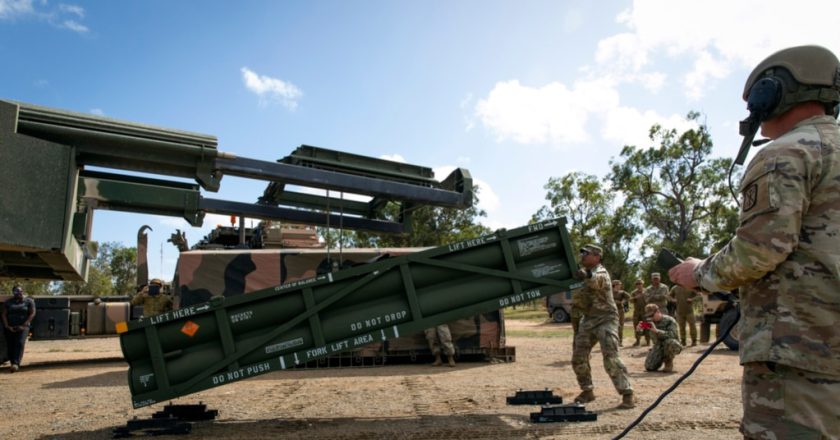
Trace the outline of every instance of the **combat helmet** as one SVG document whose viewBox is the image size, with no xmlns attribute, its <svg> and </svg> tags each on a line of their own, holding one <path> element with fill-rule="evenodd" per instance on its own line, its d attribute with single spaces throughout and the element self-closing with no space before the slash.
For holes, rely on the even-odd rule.
<svg viewBox="0 0 840 440">
<path fill-rule="evenodd" d="M 157 278 L 153 278 L 155 279 L 150 280 L 149 284 L 151 285 L 155 285 L 162 286 L 162 284 L 163 284 L 161 280 Z"/>
<path fill-rule="evenodd" d="M 819 101 L 825 105 L 827 114 L 837 115 L 838 105 L 840 101 L 840 62 L 835 54 L 823 47 L 814 45 L 807 45 L 788 48 L 774 53 L 759 63 L 749 76 L 745 84 L 742 97 L 748 104 L 748 108 L 751 112 L 756 111 L 761 121 L 767 120 L 782 114 L 798 103 L 809 101 Z"/>
</svg>

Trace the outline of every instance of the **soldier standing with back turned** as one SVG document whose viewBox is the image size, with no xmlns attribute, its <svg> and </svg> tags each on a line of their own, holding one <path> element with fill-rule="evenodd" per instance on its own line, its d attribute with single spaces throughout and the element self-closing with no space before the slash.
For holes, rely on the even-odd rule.
<svg viewBox="0 0 840 440">
<path fill-rule="evenodd" d="M 694 302 L 698 295 L 694 290 L 688 289 L 678 285 L 674 285 L 670 291 L 670 296 L 671 302 L 675 304 L 676 316 L 676 320 L 679 331 L 680 340 L 682 345 L 686 347 L 686 325 L 687 323 L 691 341 L 691 346 L 696 346 L 697 336 L 696 320 L 694 314 Z"/>
<path fill-rule="evenodd" d="M 616 305 L 619 322 L 618 332 L 619 338 L 619 346 L 623 346 L 623 334 L 625 319 L 626 307 L 630 299 L 630 294 L 626 292 L 623 288 L 621 280 L 613 280 L 612 288 L 614 301 Z"/>
<path fill-rule="evenodd" d="M 573 294 L 585 298 L 581 321 L 574 339 L 572 365 L 579 385 L 582 391 L 574 400 L 580 404 L 595 400 L 594 387 L 591 375 L 590 357 L 592 349 L 596 343 L 600 343 L 603 359 L 604 368 L 611 379 L 615 388 L 622 396 L 622 402 L 618 407 L 624 409 L 633 408 L 635 404 L 633 390 L 625 367 L 619 356 L 618 349 L 618 321 L 617 312 L 611 289 L 610 273 L 601 265 L 602 251 L 600 247 L 590 244 L 580 250 L 581 268 L 574 276 L 583 281 L 584 287 Z"/>
<path fill-rule="evenodd" d="M 690 289 L 698 286 L 707 292 L 740 290 L 740 361 L 743 366 L 742 387 L 743 418 L 740 429 L 746 439 L 840 439 L 840 316 L 840 131 L 836 117 L 840 100 L 840 60 L 827 49 L 817 46 L 799 46 L 776 52 L 760 63 L 748 77 L 743 94 L 751 113 L 746 123 L 744 147 L 749 146 L 753 121 L 760 122 L 761 134 L 771 140 L 750 162 L 741 181 L 739 225 L 735 235 L 724 248 L 704 260 L 691 258 L 669 270 L 671 280 Z"/>
<path fill-rule="evenodd" d="M 633 327 L 635 331 L 635 342 L 632 346 L 636 347 L 640 345 L 640 338 L 643 334 L 645 338 L 645 346 L 650 346 L 650 337 L 648 333 L 636 331 L 639 322 L 645 319 L 645 307 L 647 304 L 645 293 L 644 281 L 638 278 L 635 282 L 635 289 L 631 295 L 633 306 Z"/>
</svg>

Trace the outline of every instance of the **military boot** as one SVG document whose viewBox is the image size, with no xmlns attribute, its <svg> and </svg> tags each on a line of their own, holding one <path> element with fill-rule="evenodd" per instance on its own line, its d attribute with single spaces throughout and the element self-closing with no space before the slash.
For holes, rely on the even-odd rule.
<svg viewBox="0 0 840 440">
<path fill-rule="evenodd" d="M 697 343 L 696 339 L 692 339 L 691 347 L 692 345 L 692 347 L 697 345 Z"/>
<path fill-rule="evenodd" d="M 583 390 L 578 396 L 574 398 L 574 402 L 579 403 L 587 403 L 595 400 L 595 396 L 593 390 Z"/>
<path fill-rule="evenodd" d="M 448 358 L 448 366 L 451 367 L 455 367 L 456 363 L 455 365 L 454 355 L 450 355 Z"/>
<path fill-rule="evenodd" d="M 663 372 L 668 373 L 673 372 L 673 361 L 672 359 L 668 359 L 664 361 L 664 363 Z"/>
<path fill-rule="evenodd" d="M 435 355 L 435 359 L 432 365 L 433 366 L 437 367 L 442 365 L 442 361 L 441 356 L 439 353 Z"/>
<path fill-rule="evenodd" d="M 622 397 L 622 401 L 618 406 L 619 409 L 630 409 L 635 407 L 635 398 L 633 393 L 632 392 L 628 394 L 624 394 Z"/>
<path fill-rule="evenodd" d="M 636 340 L 634 344 L 631 346 L 635 347 L 638 347 L 640 344 L 640 338 L 636 338 Z"/>
</svg>

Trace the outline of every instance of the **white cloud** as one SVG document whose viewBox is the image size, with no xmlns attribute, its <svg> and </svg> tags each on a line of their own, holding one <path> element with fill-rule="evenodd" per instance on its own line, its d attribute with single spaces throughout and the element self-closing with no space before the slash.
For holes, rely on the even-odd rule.
<svg viewBox="0 0 840 440">
<path fill-rule="evenodd" d="M 694 64 L 694 70 L 685 75 L 684 84 L 686 88 L 686 93 L 689 98 L 696 100 L 700 99 L 708 88 L 707 83 L 710 78 L 717 79 L 721 79 L 729 75 L 731 70 L 727 63 L 721 59 L 713 56 L 707 51 L 701 51 L 698 56 Z"/>
<path fill-rule="evenodd" d="M 486 181 L 473 177 L 473 185 L 479 187 L 479 192 L 478 196 L 479 200 L 478 207 L 484 210 L 489 214 L 497 211 L 500 206 L 500 201 L 498 196 L 492 188 Z M 445 165 L 446 166 L 435 167 L 433 170 L 436 179 L 440 180 L 444 179 L 452 173 L 456 168 L 455 166 Z"/>
<path fill-rule="evenodd" d="M 589 81 L 579 81 L 570 88 L 560 82 L 554 82 L 538 88 L 521 85 L 518 80 L 499 82 L 485 99 L 480 100 L 475 107 L 476 114 L 483 124 L 492 131 L 498 141 L 510 140 L 524 144 L 544 144 L 560 145 L 566 143 L 581 143 L 590 139 L 585 127 L 591 113 L 604 108 L 615 107 L 618 103 L 618 94 L 610 80 L 601 79 Z"/>
<path fill-rule="evenodd" d="M 85 10 L 81 6 L 68 4 L 60 4 L 56 7 L 51 7 L 47 1 L 43 0 L 37 4 L 37 9 L 32 0 L 0 0 L 0 19 L 14 20 L 12 19 L 31 17 L 49 24 L 60 29 L 65 29 L 82 34 L 89 32 L 89 28 L 78 20 L 85 18 Z M 66 18 L 71 15 L 73 18 Z"/>
<path fill-rule="evenodd" d="M 639 76 L 639 81 L 643 87 L 647 89 L 650 93 L 657 93 L 661 90 L 665 83 L 667 79 L 667 75 L 661 72 L 652 72 L 650 73 L 646 73 Z"/>
<path fill-rule="evenodd" d="M 601 67 L 624 74 L 641 72 L 662 57 L 696 60 L 693 64 L 689 61 L 684 75 L 685 95 L 691 99 L 699 99 L 714 87 L 715 80 L 726 78 L 734 69 L 749 69 L 775 50 L 802 44 L 820 44 L 837 52 L 840 47 L 840 34 L 836 29 L 836 17 L 840 15 L 840 1 L 802 0 L 794 8 L 784 1 L 750 0 L 734 2 L 726 0 L 709 0 L 701 2 L 687 2 L 664 0 L 636 0 L 631 7 L 617 17 L 617 22 L 627 27 L 628 31 L 606 38 L 599 43 L 595 58 Z"/>
<path fill-rule="evenodd" d="M 99 116 L 105 116 L 105 114 L 103 110 L 98 108 L 95 108 L 90 110 L 90 113 Z"/>
<path fill-rule="evenodd" d="M 681 86 L 687 101 L 701 101 L 715 89 L 718 83 L 743 70 L 748 70 L 773 51 L 799 44 L 820 44 L 840 54 L 840 32 L 836 32 L 836 17 L 840 16 L 840 2 L 804 0 L 792 8 L 785 2 L 764 0 L 687 2 L 666 0 L 635 0 L 630 7 L 616 17 L 616 22 L 625 29 L 600 41 L 594 54 L 594 64 L 579 67 L 580 79 L 566 83 L 554 82 L 543 85 L 526 85 L 515 79 L 498 82 L 490 92 L 474 106 L 474 117 L 500 142 L 507 141 L 522 144 L 545 144 L 567 148 L 572 144 L 588 143 L 596 129 L 589 121 L 598 120 L 603 139 L 636 145 L 648 145 L 647 131 L 653 122 L 679 129 L 687 127 L 684 116 L 664 115 L 647 109 L 622 106 L 620 91 L 633 86 L 642 87 L 650 93 L 658 93 L 666 86 L 669 78 L 677 78 L 671 86 Z"/>
<path fill-rule="evenodd" d="M 63 28 L 79 33 L 85 33 L 89 31 L 88 27 L 85 26 L 79 23 L 74 20 L 64 20 L 59 27 Z"/>
<path fill-rule="evenodd" d="M 407 163 L 407 162 L 401 155 L 397 154 L 394 154 L 390 155 L 381 155 L 380 158 L 381 159 L 397 162 L 403 163 Z"/>
<path fill-rule="evenodd" d="M 248 90 L 252 91 L 259 96 L 261 104 L 266 104 L 270 101 L 275 101 L 279 102 L 290 110 L 296 109 L 298 105 L 298 100 L 303 96 L 303 92 L 293 84 L 276 78 L 258 74 L 246 67 L 242 67 L 241 71 L 243 82 Z"/>
<path fill-rule="evenodd" d="M 75 15 L 80 18 L 84 18 L 85 14 L 85 9 L 80 6 L 76 5 L 60 4 L 59 9 L 60 11 Z"/>
<path fill-rule="evenodd" d="M 12 19 L 16 17 L 33 13 L 34 11 L 32 4 L 32 0 L 0 0 L 0 19 Z"/>
<path fill-rule="evenodd" d="M 662 116 L 653 111 L 648 110 L 643 112 L 637 109 L 628 107 L 616 107 L 606 111 L 604 115 L 604 123 L 602 129 L 602 135 L 606 140 L 615 141 L 623 145 L 633 145 L 640 148 L 645 148 L 653 145 L 649 137 L 649 128 L 657 122 L 668 129 L 672 128 L 680 132 L 697 126 L 679 115 Z"/>
</svg>

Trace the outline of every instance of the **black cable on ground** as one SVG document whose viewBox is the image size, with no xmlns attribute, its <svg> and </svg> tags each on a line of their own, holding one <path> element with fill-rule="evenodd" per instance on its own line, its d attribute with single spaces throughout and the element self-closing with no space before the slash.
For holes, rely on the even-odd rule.
<svg viewBox="0 0 840 440">
<path fill-rule="evenodd" d="M 723 331 L 718 339 L 704 351 L 702 355 L 696 360 L 688 371 L 681 376 L 667 389 L 649 406 L 629 425 L 618 435 L 611 440 L 617 440 L 621 439 L 635 427 L 642 422 L 643 419 L 664 400 L 664 398 L 677 388 L 680 384 L 692 374 L 703 360 L 728 336 L 731 330 L 737 323 L 740 318 L 740 311 L 736 309 L 737 310 L 736 319 L 726 328 Z"/>
</svg>

